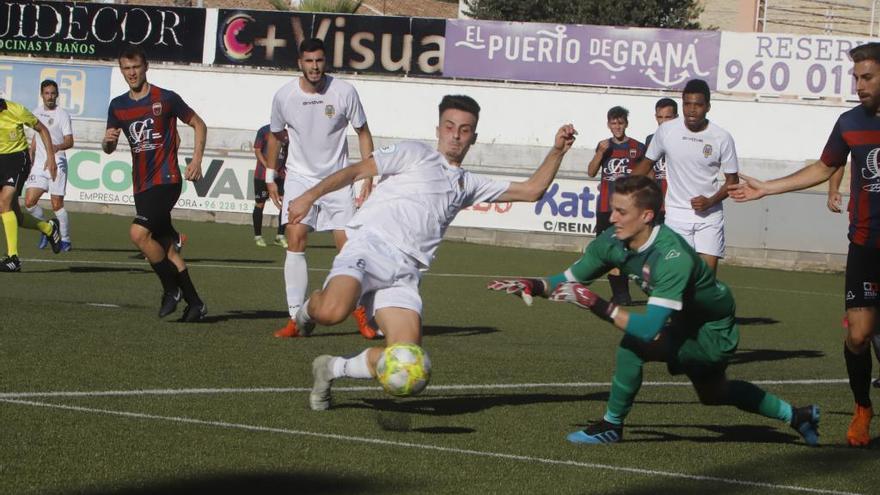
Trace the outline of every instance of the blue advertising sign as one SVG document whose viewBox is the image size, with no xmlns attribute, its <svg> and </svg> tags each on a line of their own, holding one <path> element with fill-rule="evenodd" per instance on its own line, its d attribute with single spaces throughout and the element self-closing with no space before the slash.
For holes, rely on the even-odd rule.
<svg viewBox="0 0 880 495">
<path fill-rule="evenodd" d="M 57 83 L 59 91 L 59 105 L 74 118 L 104 120 L 107 116 L 107 106 L 110 98 L 111 67 L 62 64 L 55 64 L 24 62 L 13 62 L 6 60 L 0 60 L 0 92 L 7 98 L 32 109 L 40 103 L 39 91 L 41 81 L 51 79 Z"/>
</svg>

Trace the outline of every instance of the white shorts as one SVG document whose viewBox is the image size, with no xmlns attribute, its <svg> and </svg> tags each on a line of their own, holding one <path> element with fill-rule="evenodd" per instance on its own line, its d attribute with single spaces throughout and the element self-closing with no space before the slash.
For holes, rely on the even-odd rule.
<svg viewBox="0 0 880 495">
<path fill-rule="evenodd" d="M 422 316 L 422 302 L 419 292 L 421 274 L 419 263 L 392 245 L 384 241 L 376 234 L 369 231 L 355 230 L 348 230 L 349 237 L 339 254 L 335 258 L 329 274 L 325 282 L 325 287 L 334 276 L 344 275 L 353 277 L 361 283 L 360 305 L 364 305 L 368 316 L 372 321 L 377 310 L 386 307 L 396 307 L 412 310 Z"/>
<path fill-rule="evenodd" d="M 52 180 L 49 171 L 44 169 L 44 163 L 38 164 L 34 163 L 31 168 L 29 175 L 25 183 L 25 189 L 35 188 L 47 191 L 54 196 L 65 196 L 67 183 L 67 171 L 68 165 L 66 159 L 56 157 L 57 163 L 57 171 L 55 181 Z"/>
<path fill-rule="evenodd" d="M 725 250 L 725 243 L 723 221 L 723 216 L 718 216 L 715 218 L 708 219 L 704 222 L 683 222 L 672 219 L 667 216 L 664 223 L 675 232 L 683 237 L 690 246 L 698 253 L 723 258 Z"/>
<path fill-rule="evenodd" d="M 356 211 L 354 191 L 353 187 L 349 186 L 322 196 L 312 207 L 310 211 L 300 223 L 308 225 L 313 231 L 343 230 Z M 282 224 L 288 223 L 288 211 L 289 203 L 319 182 L 320 180 L 288 173 L 285 179 L 284 188 L 284 195 L 282 203 L 281 220 Z"/>
</svg>

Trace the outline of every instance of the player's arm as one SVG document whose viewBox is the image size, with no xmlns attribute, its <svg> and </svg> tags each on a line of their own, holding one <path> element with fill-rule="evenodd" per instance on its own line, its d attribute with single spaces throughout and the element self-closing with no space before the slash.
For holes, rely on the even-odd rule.
<svg viewBox="0 0 880 495">
<path fill-rule="evenodd" d="M 596 151 L 588 166 L 587 171 L 588 177 L 595 177 L 598 173 L 605 153 L 610 145 L 609 139 L 604 139 L 597 144 Z"/>
<path fill-rule="evenodd" d="M 704 211 L 713 206 L 721 202 L 729 196 L 729 187 L 739 182 L 739 175 L 735 173 L 725 173 L 725 184 L 712 196 L 707 198 L 703 196 L 698 196 L 691 199 L 691 206 L 696 211 Z"/>
<path fill-rule="evenodd" d="M 316 200 L 327 194 L 352 184 L 358 180 L 370 178 L 379 174 L 374 157 L 370 157 L 351 166 L 343 168 L 325 178 L 291 202 L 288 209 L 289 215 L 289 223 L 293 224 L 297 223 L 305 217 Z"/>
<path fill-rule="evenodd" d="M 631 175 L 648 175 L 652 174 L 654 164 L 656 160 L 652 160 L 645 156 L 644 156 L 632 167 L 631 171 Z"/>
<path fill-rule="evenodd" d="M 55 153 L 53 148 L 49 131 L 42 123 L 37 120 L 33 128 L 39 135 L 46 150 L 47 159 L 43 169 L 50 171 L 51 180 L 55 180 L 57 171 L 57 167 L 55 159 Z"/>
<path fill-rule="evenodd" d="M 72 148 L 74 145 L 74 139 L 72 134 L 64 135 L 62 143 L 54 145 L 54 151 L 57 152 L 66 150 Z"/>
<path fill-rule="evenodd" d="M 282 127 L 282 130 L 277 132 L 270 131 L 266 136 L 266 153 L 265 160 L 262 162 L 266 168 L 266 184 L 268 195 L 275 206 L 280 210 L 282 206 L 281 199 L 277 185 L 274 181 L 278 165 L 277 160 L 282 145 L 283 133 L 288 131 Z"/>
<path fill-rule="evenodd" d="M 364 159 L 371 156 L 374 149 L 374 145 L 372 135 L 367 123 L 359 128 L 354 128 L 358 136 L 359 149 L 361 158 Z M 373 183 L 372 177 L 364 178 L 361 189 L 355 202 L 359 208 L 372 192 Z"/>
<path fill-rule="evenodd" d="M 206 144 L 207 131 L 207 127 L 205 123 L 197 113 L 193 112 L 186 124 L 194 129 L 194 147 L 192 159 L 185 169 L 184 176 L 186 180 L 196 181 L 202 178 L 202 174 L 201 165 Z"/>
<path fill-rule="evenodd" d="M 559 129 L 556 134 L 553 147 L 545 158 L 541 165 L 528 180 L 520 182 L 512 182 L 506 191 L 497 198 L 493 202 L 515 202 L 519 201 L 530 202 L 539 200 L 555 178 L 563 158 L 574 142 L 577 132 L 571 124 L 566 124 Z"/>
<path fill-rule="evenodd" d="M 767 181 L 761 181 L 754 178 L 739 174 L 740 182 L 728 186 L 729 195 L 736 201 L 741 202 L 756 200 L 768 195 L 773 195 L 805 189 L 819 184 L 829 179 L 838 167 L 834 166 L 829 166 L 819 160 L 785 177 Z"/>
<path fill-rule="evenodd" d="M 568 282 L 561 285 L 550 295 L 550 299 L 555 301 L 572 303 L 584 309 L 589 310 L 602 319 L 611 323 L 620 330 L 645 342 L 649 342 L 655 339 L 663 329 L 665 324 L 673 312 L 672 308 L 651 303 L 647 304 L 645 313 L 639 313 L 631 312 L 603 298 L 584 285 L 574 282 Z"/>
<path fill-rule="evenodd" d="M 608 245 L 603 240 L 591 242 L 582 257 L 563 272 L 543 278 L 524 278 L 493 280 L 487 285 L 487 289 L 505 292 L 522 298 L 527 305 L 531 305 L 534 297 L 541 297 L 548 298 L 560 285 L 571 282 L 589 283 L 610 270 L 611 265 L 604 260 Z"/>
<path fill-rule="evenodd" d="M 29 156 L 32 163 L 33 161 L 35 156 L 36 148 L 36 135 L 34 135 L 31 140 L 29 146 Z"/>
<path fill-rule="evenodd" d="M 837 167 L 834 171 L 828 181 L 829 186 L 828 193 L 827 206 L 830 211 L 837 213 L 841 213 L 842 203 L 842 196 L 840 193 L 840 187 L 843 179 L 844 171 L 844 167 Z"/>
</svg>

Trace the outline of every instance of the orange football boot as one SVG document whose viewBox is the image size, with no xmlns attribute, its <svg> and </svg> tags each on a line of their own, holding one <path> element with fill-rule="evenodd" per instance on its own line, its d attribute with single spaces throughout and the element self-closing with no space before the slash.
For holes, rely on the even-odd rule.
<svg viewBox="0 0 880 495">
<path fill-rule="evenodd" d="M 871 407 L 866 407 L 856 404 L 856 406 L 853 417 L 847 432 L 847 440 L 850 446 L 858 447 L 867 446 L 870 442 L 870 434 L 869 436 L 870 423 L 873 416 L 873 411 Z"/>
<path fill-rule="evenodd" d="M 274 336 L 278 338 L 292 338 L 299 337 L 300 335 L 297 329 L 296 323 L 293 319 L 289 319 L 286 325 L 274 333 Z"/>
<path fill-rule="evenodd" d="M 366 339 L 371 340 L 375 339 L 378 335 L 375 329 L 372 328 L 369 323 L 364 306 L 358 306 L 352 314 L 357 323 L 360 334 Z"/>
</svg>

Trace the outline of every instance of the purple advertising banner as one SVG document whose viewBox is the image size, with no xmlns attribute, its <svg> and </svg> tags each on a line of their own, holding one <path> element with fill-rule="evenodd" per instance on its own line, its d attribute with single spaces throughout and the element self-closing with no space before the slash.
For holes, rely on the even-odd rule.
<svg viewBox="0 0 880 495">
<path fill-rule="evenodd" d="M 705 79 L 713 90 L 716 84 L 721 36 L 720 32 L 637 28 L 460 20 L 447 20 L 443 76 L 473 78 L 565 83 L 623 87 L 662 89 L 681 89 L 690 78 Z"/>
</svg>

